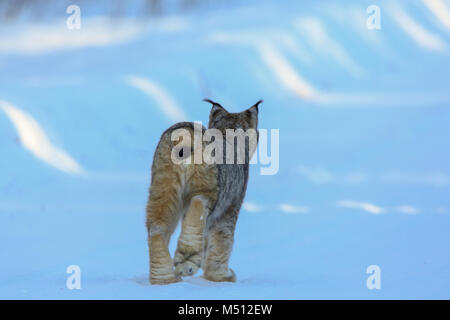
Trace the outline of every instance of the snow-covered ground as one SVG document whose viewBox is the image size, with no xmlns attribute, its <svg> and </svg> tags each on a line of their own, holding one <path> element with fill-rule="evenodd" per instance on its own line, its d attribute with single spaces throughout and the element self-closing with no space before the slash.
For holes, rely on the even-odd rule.
<svg viewBox="0 0 450 320">
<path fill-rule="evenodd" d="M 280 3 L 265 1 L 232 2 L 148 19 L 131 15 L 120 21 L 104 17 L 102 6 L 82 8 L 81 30 L 67 30 L 64 10 L 60 19 L 45 19 L 37 24 L 22 22 L 2 25 L 0 32 L 0 298 L 5 299 L 105 299 L 110 298 L 133 299 L 297 299 L 334 298 L 385 299 L 450 298 L 450 81 L 450 0 L 402 1 L 291 1 Z M 153 152 L 162 131 L 178 120 L 200 120 L 206 123 L 210 106 L 200 101 L 206 97 L 219 101 L 231 111 L 241 111 L 262 98 L 260 128 L 279 129 L 279 172 L 274 175 L 260 175 L 260 165 L 252 166 L 246 201 L 239 218 L 231 264 L 238 277 L 237 283 L 212 283 L 201 278 L 201 273 L 170 286 L 151 286 L 147 283 L 148 257 L 144 220 Z M 67 267 L 74 264 L 81 267 L 81 290 L 66 289 Z M 381 30 L 368 30 L 366 8 L 374 3 L 381 8 Z M 368 290 L 366 267 L 377 264 L 381 270 L 381 290 Z M 175 234 L 170 246 L 173 253 L 176 243 Z"/>
</svg>

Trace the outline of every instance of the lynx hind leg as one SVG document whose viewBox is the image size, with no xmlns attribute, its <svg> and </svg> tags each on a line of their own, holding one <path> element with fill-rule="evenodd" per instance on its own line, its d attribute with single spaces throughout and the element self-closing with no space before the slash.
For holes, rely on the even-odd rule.
<svg viewBox="0 0 450 320">
<path fill-rule="evenodd" d="M 198 197 L 194 197 L 191 201 L 190 206 L 183 219 L 182 224 L 182 230 L 178 242 L 177 248 L 174 256 L 175 274 L 179 276 L 190 276 L 195 274 L 200 267 L 202 260 L 203 238 L 204 221 L 206 214 L 206 207 L 204 201 Z"/>
<path fill-rule="evenodd" d="M 149 279 L 151 284 L 167 284 L 176 282 L 181 280 L 174 273 L 173 263 L 168 249 L 168 245 L 172 231 L 170 230 L 169 226 L 160 224 L 157 220 L 153 222 L 150 217 L 148 224 L 149 229 L 148 242 L 150 261 L 150 272 Z M 149 211 L 151 215 L 153 211 Z"/>
<path fill-rule="evenodd" d="M 148 241 L 150 260 L 150 274 L 149 279 L 152 284 L 166 284 L 176 282 L 180 280 L 174 273 L 173 263 L 168 248 L 168 244 L 171 236 L 175 228 L 180 216 L 178 191 L 175 182 L 166 176 L 163 180 L 159 181 L 160 175 L 156 174 L 152 183 L 149 200 L 147 207 L 147 217 Z"/>
<path fill-rule="evenodd" d="M 162 235 L 158 234 L 153 236 L 149 239 L 150 256 L 150 284 L 166 284 L 175 283 L 181 280 L 174 274 L 172 260 L 169 253 L 168 249 L 167 244 L 164 240 Z"/>
<path fill-rule="evenodd" d="M 204 278 L 211 281 L 223 282 L 227 281 L 232 282 L 236 282 L 236 276 L 233 270 L 228 267 L 229 260 L 234 242 L 234 232 L 237 216 L 229 215 L 225 215 L 213 224 L 207 232 L 207 245 L 205 248 L 204 273 Z"/>
</svg>

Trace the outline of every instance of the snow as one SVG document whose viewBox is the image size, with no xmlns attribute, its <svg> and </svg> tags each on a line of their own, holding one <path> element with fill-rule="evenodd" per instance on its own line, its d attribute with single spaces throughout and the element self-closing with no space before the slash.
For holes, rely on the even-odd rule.
<svg viewBox="0 0 450 320">
<path fill-rule="evenodd" d="M 16 128 L 21 142 L 25 149 L 27 149 L 36 157 L 62 171 L 74 174 L 81 174 L 83 171 L 79 164 L 65 152 L 55 147 L 48 139 L 40 126 L 32 117 L 16 107 L 0 100 L 0 110 L 4 111 Z"/>
<path fill-rule="evenodd" d="M 140 77 L 134 76 L 127 76 L 126 81 L 129 85 L 134 87 L 140 90 L 156 100 L 156 104 L 161 108 L 161 112 L 164 113 L 169 120 L 174 122 L 178 122 L 182 121 L 187 118 L 187 117 L 174 100 L 166 91 L 165 89 L 160 87 L 156 84 L 148 79 Z"/>
<path fill-rule="evenodd" d="M 122 26 L 101 18 L 101 7 L 82 7 L 82 30 L 67 30 L 64 19 L 46 20 L 36 29 L 25 22 L 9 25 L 0 32 L 0 294 L 1 299 L 334 299 L 450 299 L 449 212 L 450 147 L 449 34 L 444 11 L 438 14 L 437 8 L 450 8 L 446 0 L 434 5 L 429 1 L 411 3 L 397 0 L 396 7 L 403 14 L 394 18 L 389 1 L 376 1 L 381 8 L 382 30 L 367 30 L 365 23 L 366 4 L 353 0 L 339 6 L 330 1 L 290 1 L 283 2 L 249 1 L 245 6 L 236 2 L 211 8 L 207 7 L 146 22 L 128 15 Z M 169 286 L 148 285 L 148 257 L 145 224 L 145 211 L 153 153 L 161 133 L 177 119 L 207 123 L 210 106 L 200 101 L 207 96 L 235 112 L 248 108 L 261 98 L 259 128 L 279 129 L 279 172 L 274 175 L 260 175 L 260 164 L 252 165 L 246 199 L 239 218 L 230 266 L 237 273 L 237 283 L 212 283 L 201 278 L 201 273 Z M 81 290 L 66 289 L 67 268 L 73 264 L 81 267 Z M 366 269 L 373 264 L 381 268 L 381 290 L 368 290 Z M 303 35 L 311 28 L 322 34 L 320 39 Z M 179 227 L 173 237 L 169 248 L 173 254 Z M 38 46 L 41 30 L 51 30 Z"/>
</svg>

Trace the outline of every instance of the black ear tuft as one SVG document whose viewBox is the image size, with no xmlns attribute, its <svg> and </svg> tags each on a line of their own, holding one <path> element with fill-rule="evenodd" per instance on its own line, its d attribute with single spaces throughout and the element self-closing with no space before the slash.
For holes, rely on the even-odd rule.
<svg viewBox="0 0 450 320">
<path fill-rule="evenodd" d="M 252 107 L 255 107 L 258 112 L 259 110 L 258 108 L 259 104 L 260 104 L 264 101 L 262 99 L 260 100 L 253 105 Z"/>
<path fill-rule="evenodd" d="M 224 109 L 220 104 L 209 99 L 206 98 L 202 100 L 209 103 L 210 103 L 214 106 L 219 107 L 223 109 Z"/>
</svg>

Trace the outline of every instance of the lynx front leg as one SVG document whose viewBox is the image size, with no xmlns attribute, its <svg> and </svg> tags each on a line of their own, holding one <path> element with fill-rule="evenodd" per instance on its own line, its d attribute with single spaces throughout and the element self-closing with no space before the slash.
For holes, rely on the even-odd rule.
<svg viewBox="0 0 450 320">
<path fill-rule="evenodd" d="M 175 273 L 179 276 L 189 276 L 195 274 L 201 265 L 202 255 L 203 223 L 206 212 L 203 202 L 197 198 L 193 198 L 189 208 L 182 222 L 182 230 L 178 242 L 177 248 L 174 257 Z"/>
<path fill-rule="evenodd" d="M 212 226 L 208 232 L 207 237 L 207 242 L 204 265 L 204 276 L 207 280 L 220 282 L 225 281 L 236 282 L 236 276 L 233 270 L 228 267 L 228 264 L 231 253 L 234 240 L 234 232 L 237 216 L 237 215 L 226 215 L 223 217 Z"/>
</svg>

